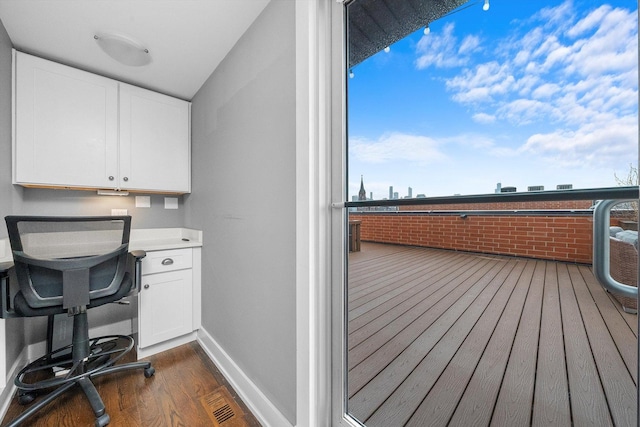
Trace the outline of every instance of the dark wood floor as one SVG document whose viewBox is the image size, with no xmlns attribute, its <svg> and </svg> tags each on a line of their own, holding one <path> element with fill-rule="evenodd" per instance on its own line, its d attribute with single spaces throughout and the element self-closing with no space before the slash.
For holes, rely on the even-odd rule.
<svg viewBox="0 0 640 427">
<path fill-rule="evenodd" d="M 622 311 L 619 306 L 596 282 L 589 266 L 399 246 L 363 243 L 361 252 L 351 253 L 349 260 L 349 334 L 348 373 L 349 412 L 368 426 L 583 426 L 636 426 L 637 318 Z"/>
<path fill-rule="evenodd" d="M 111 418 L 110 426 L 185 426 L 256 427 L 260 425 L 197 343 L 193 342 L 148 358 L 157 371 L 153 377 L 146 379 L 141 371 L 120 373 L 95 379 L 95 383 Z M 31 418 L 25 425 L 36 427 L 65 427 L 94 426 L 93 413 L 79 387 L 51 403 L 48 410 L 43 411 Z M 4 426 L 25 408 L 14 399 L 3 421 Z M 132 354 L 127 361 L 135 360 Z"/>
</svg>

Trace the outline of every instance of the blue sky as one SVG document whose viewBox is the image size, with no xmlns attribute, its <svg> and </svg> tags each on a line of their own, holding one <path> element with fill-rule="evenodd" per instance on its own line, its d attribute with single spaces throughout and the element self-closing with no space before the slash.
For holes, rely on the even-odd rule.
<svg viewBox="0 0 640 427">
<path fill-rule="evenodd" d="M 638 166 L 638 22 L 637 1 L 546 0 L 528 1 L 491 0 L 489 11 L 483 11 L 481 2 L 430 24 L 430 34 L 421 29 L 353 68 L 354 77 L 348 80 L 349 200 L 358 193 L 362 174 L 368 198 L 372 191 L 375 199 L 387 198 L 390 184 L 403 198 L 411 185 L 414 197 L 420 193 L 430 196 L 492 193 L 498 182 L 525 192 L 528 186 L 543 185 L 548 191 L 560 184 L 573 184 L 574 188 L 616 187 L 615 175 L 626 177 L 630 165 Z"/>
</svg>

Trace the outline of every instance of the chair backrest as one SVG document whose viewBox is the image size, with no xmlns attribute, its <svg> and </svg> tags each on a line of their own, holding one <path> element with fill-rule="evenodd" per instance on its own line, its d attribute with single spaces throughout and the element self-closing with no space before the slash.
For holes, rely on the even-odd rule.
<svg viewBox="0 0 640 427">
<path fill-rule="evenodd" d="M 122 285 L 127 268 L 127 259 L 131 220 L 131 216 L 68 217 L 23 216 L 9 216 L 5 217 L 19 287 L 28 305 L 33 308 L 60 306 L 66 308 L 89 306 L 91 300 L 116 294 Z"/>
</svg>

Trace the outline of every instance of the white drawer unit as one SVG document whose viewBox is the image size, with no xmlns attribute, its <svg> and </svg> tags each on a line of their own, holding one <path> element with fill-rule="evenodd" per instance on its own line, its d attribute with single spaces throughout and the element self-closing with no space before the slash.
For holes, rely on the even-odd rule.
<svg viewBox="0 0 640 427">
<path fill-rule="evenodd" d="M 192 248 L 185 248 L 183 249 L 178 249 L 147 252 L 147 256 L 143 260 L 142 266 L 144 275 L 159 273 L 183 269 L 192 269 Z"/>
<path fill-rule="evenodd" d="M 169 250 L 147 251 L 147 256 L 143 259 L 141 288 L 138 297 L 138 358 L 142 358 L 194 340 L 200 321 L 200 248 L 183 248 Z"/>
</svg>

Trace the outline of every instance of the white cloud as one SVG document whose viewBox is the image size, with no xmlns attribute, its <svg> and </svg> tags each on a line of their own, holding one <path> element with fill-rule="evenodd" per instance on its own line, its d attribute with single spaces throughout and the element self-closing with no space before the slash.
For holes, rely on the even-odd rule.
<svg viewBox="0 0 640 427">
<path fill-rule="evenodd" d="M 494 61 L 478 65 L 474 70 L 466 70 L 460 75 L 446 81 L 446 85 L 447 89 L 454 91 L 453 99 L 462 103 L 468 103 L 489 102 L 493 99 L 494 95 L 504 94 L 510 91 L 514 84 L 515 80 L 507 66 L 499 64 L 498 62 Z"/>
<path fill-rule="evenodd" d="M 467 35 L 463 40 L 457 52 L 462 55 L 466 54 L 471 53 L 479 49 L 481 41 L 479 37 L 475 35 Z"/>
<path fill-rule="evenodd" d="M 399 133 L 390 133 L 381 136 L 378 140 L 370 140 L 363 138 L 349 138 L 349 148 L 350 154 L 355 159 L 361 162 L 377 164 L 398 161 L 404 161 L 414 163 L 428 164 L 445 160 L 447 157 L 440 148 L 441 143 L 432 138 L 422 136 Z"/>
<path fill-rule="evenodd" d="M 619 153 L 635 152 L 630 146 L 638 143 L 638 24 L 637 11 L 603 5 L 582 16 L 577 16 L 572 0 L 568 0 L 556 7 L 544 8 L 523 26 L 515 25 L 511 34 L 502 40 L 492 41 L 494 52 L 486 52 L 488 60 L 466 66 L 460 61 L 459 72 L 445 81 L 447 90 L 451 92 L 451 99 L 469 108 L 472 120 L 483 125 L 503 121 L 519 126 L 538 124 L 547 129 L 530 137 L 520 151 L 541 154 L 548 159 L 559 159 L 562 152 L 563 165 L 599 163 Z M 473 39 L 463 39 L 470 44 L 457 48 L 448 45 L 448 51 L 460 54 L 469 51 Z M 455 44 L 459 37 L 452 25 L 447 33 L 447 39 Z"/>
<path fill-rule="evenodd" d="M 567 31 L 567 35 L 571 37 L 577 37 L 597 27 L 600 23 L 605 15 L 611 10 L 611 6 L 607 5 L 603 5 L 592 12 L 588 14 L 588 16 L 582 19 L 578 22 L 571 28 Z"/>
<path fill-rule="evenodd" d="M 440 68 L 458 67 L 468 63 L 469 58 L 463 55 L 460 55 L 462 48 L 457 48 L 457 38 L 453 35 L 455 27 L 453 23 L 448 23 L 443 28 L 441 33 L 432 31 L 427 35 L 422 36 L 417 45 L 418 58 L 416 60 L 416 68 L 423 69 L 433 66 Z M 466 49 L 470 49 L 473 43 L 472 39 L 467 42 Z"/>
<path fill-rule="evenodd" d="M 477 113 L 472 116 L 473 120 L 478 123 L 483 124 L 491 124 L 495 122 L 496 121 L 496 117 L 497 116 L 484 113 Z"/>
<path fill-rule="evenodd" d="M 585 124 L 577 129 L 559 129 L 550 133 L 532 135 L 521 149 L 522 152 L 537 154 L 559 166 L 572 167 L 590 165 L 597 167 L 634 162 L 636 158 L 627 158 L 628 154 L 636 152 L 638 141 L 638 130 L 637 119 L 634 115 L 615 119 L 608 127 L 600 123 L 593 123 Z"/>
<path fill-rule="evenodd" d="M 546 99 L 550 98 L 554 95 L 561 91 L 561 87 L 554 83 L 546 83 L 539 86 L 532 92 L 531 96 L 536 99 Z"/>
</svg>

